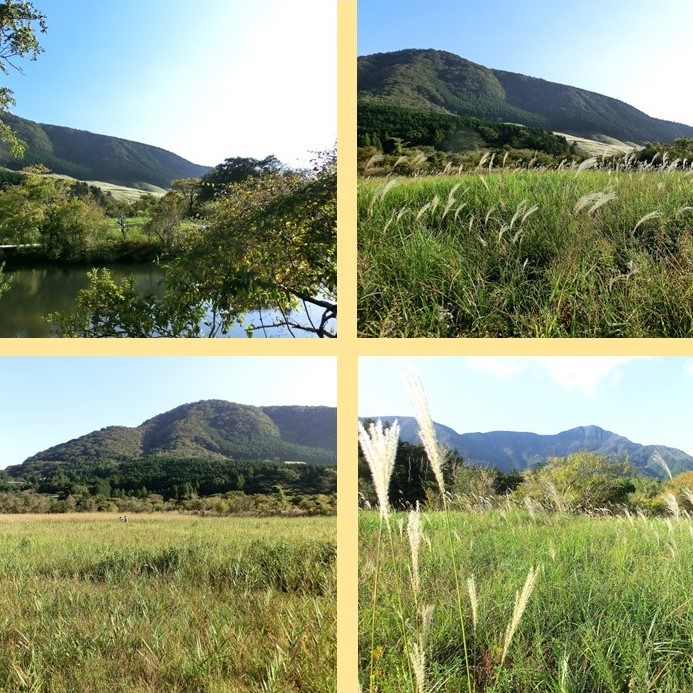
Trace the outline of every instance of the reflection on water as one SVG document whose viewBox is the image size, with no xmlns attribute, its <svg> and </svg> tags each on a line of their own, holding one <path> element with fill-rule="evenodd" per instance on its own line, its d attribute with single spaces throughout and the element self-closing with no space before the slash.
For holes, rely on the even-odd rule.
<svg viewBox="0 0 693 693">
<path fill-rule="evenodd" d="M 73 310 L 76 294 L 88 285 L 87 267 L 58 267 L 50 266 L 4 272 L 5 276 L 13 279 L 10 288 L 0 298 L 0 337 L 50 337 L 51 333 L 43 317 L 52 312 Z M 157 266 L 148 264 L 120 265 L 110 267 L 114 280 L 119 281 L 128 276 L 135 276 L 135 286 L 144 292 L 155 292 L 160 283 L 162 272 Z M 256 329 L 254 337 L 291 337 L 286 329 L 269 328 L 265 331 Z M 232 328 L 227 337 L 246 337 L 242 326 Z M 248 323 L 259 324 L 260 318 L 259 313 L 251 313 L 245 318 Z M 272 324 L 274 315 L 269 311 L 263 313 L 264 323 Z M 302 311 L 295 315 L 299 322 L 306 314 Z M 294 336 L 305 337 L 310 334 L 295 331 Z"/>
</svg>

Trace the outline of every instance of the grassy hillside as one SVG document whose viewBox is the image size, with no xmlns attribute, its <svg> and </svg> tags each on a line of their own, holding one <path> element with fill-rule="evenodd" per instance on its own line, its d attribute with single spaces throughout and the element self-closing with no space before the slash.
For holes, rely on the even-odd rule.
<svg viewBox="0 0 693 693">
<path fill-rule="evenodd" d="M 638 143 L 649 141 L 671 142 L 678 137 L 693 136 L 693 127 L 653 118 L 627 104 L 604 95 L 515 73 L 491 69 L 444 51 L 411 49 L 360 57 L 358 64 L 358 82 L 359 96 L 364 103 L 385 103 L 420 111 L 472 116 L 498 122 L 509 122 L 591 138 L 604 135 L 620 140 Z"/>
<path fill-rule="evenodd" d="M 63 174 L 85 181 L 96 180 L 136 189 L 168 188 L 172 180 L 190 177 L 199 177 L 210 171 L 209 167 L 194 164 L 172 153 L 160 148 L 119 138 L 58 126 L 40 124 L 8 114 L 2 114 L 3 121 L 9 125 L 27 145 L 26 154 L 19 160 L 10 155 L 6 145 L 0 142 L 0 165 L 17 170 L 30 165 L 43 164 L 55 173 Z"/>
</svg>

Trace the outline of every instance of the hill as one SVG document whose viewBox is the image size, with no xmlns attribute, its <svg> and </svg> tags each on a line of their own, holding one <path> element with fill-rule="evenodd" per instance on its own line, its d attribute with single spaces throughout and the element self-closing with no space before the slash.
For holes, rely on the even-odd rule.
<svg viewBox="0 0 693 693">
<path fill-rule="evenodd" d="M 146 458 L 230 460 L 258 460 L 300 461 L 312 464 L 336 465 L 336 409 L 328 407 L 257 407 L 218 400 L 204 400 L 195 403 L 185 404 L 147 420 L 137 427 L 110 426 L 39 452 L 18 465 L 8 468 L 7 472 L 14 478 L 47 471 L 61 465 L 79 465 L 81 469 L 100 466 L 106 462 L 131 465 Z"/>
<path fill-rule="evenodd" d="M 662 445 L 641 445 L 621 436 L 596 426 L 581 426 L 553 435 L 542 435 L 526 432 L 497 431 L 484 433 L 470 433 L 460 434 L 446 426 L 435 424 L 439 443 L 455 450 L 467 461 L 475 465 L 496 467 L 502 471 L 522 470 L 547 461 L 551 457 L 564 457 L 579 451 L 597 452 L 619 460 L 627 458 L 641 475 L 663 477 L 663 471 L 653 460 L 654 452 L 659 453 L 669 466 L 673 474 L 693 469 L 693 457 L 680 450 Z M 390 422 L 397 418 L 401 429 L 400 437 L 404 442 L 419 443 L 418 426 L 414 417 L 383 417 L 383 422 Z"/>
<path fill-rule="evenodd" d="M 649 141 L 672 142 L 676 137 L 693 137 L 693 127 L 654 118 L 619 100 L 593 92 L 524 75 L 485 67 L 448 52 L 433 50 L 410 49 L 358 57 L 358 90 L 361 103 L 384 104 L 425 112 L 471 116 L 497 122 L 507 122 L 594 139 L 609 137 L 625 142 L 642 143 Z"/>
<path fill-rule="evenodd" d="M 123 139 L 60 126 L 41 124 L 6 113 L 1 117 L 27 145 L 25 155 L 20 159 L 13 158 L 5 144 L 0 142 L 0 165 L 16 170 L 30 165 L 43 164 L 55 173 L 68 175 L 79 180 L 94 180 L 147 191 L 170 187 L 171 180 L 204 176 L 211 168 L 194 164 L 164 149 Z"/>
</svg>

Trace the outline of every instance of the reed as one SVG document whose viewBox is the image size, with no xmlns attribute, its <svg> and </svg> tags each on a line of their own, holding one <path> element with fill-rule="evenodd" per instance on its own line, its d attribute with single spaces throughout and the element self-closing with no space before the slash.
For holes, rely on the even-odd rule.
<svg viewBox="0 0 693 693">
<path fill-rule="evenodd" d="M 359 257 L 358 296 L 359 334 L 374 337 L 687 337 L 693 335 L 693 214 L 690 193 L 690 170 L 601 170 L 597 169 L 521 170 L 494 168 L 490 173 L 485 167 L 463 175 L 410 178 L 371 179 L 360 181 L 358 197 L 358 235 Z"/>
</svg>

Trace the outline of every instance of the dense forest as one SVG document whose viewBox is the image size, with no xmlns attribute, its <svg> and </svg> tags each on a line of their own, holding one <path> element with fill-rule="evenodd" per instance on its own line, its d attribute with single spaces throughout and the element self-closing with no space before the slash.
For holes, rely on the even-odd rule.
<svg viewBox="0 0 693 693">
<path fill-rule="evenodd" d="M 0 470 L 0 512 L 22 513 L 27 512 L 116 511 L 145 512 L 167 510 L 179 510 L 209 514 L 310 514 L 335 514 L 336 508 L 337 468 L 300 463 L 286 464 L 274 461 L 250 461 L 222 459 L 153 456 L 142 459 L 116 463 L 111 460 L 93 460 L 88 463 L 77 461 L 30 472 L 19 477 Z"/>
<path fill-rule="evenodd" d="M 107 498 L 132 496 L 145 497 L 151 494 L 160 494 L 165 500 L 174 499 L 179 500 L 197 496 L 208 496 L 234 491 L 240 491 L 247 494 L 271 494 L 281 487 L 287 492 L 303 494 L 336 494 L 336 468 L 303 463 L 289 464 L 272 461 L 169 457 L 161 455 L 117 463 L 107 460 L 76 461 L 29 472 L 18 478 L 4 472 L 2 490 L 7 491 L 17 486 L 25 490 L 33 489 L 39 493 L 56 494 L 63 498 L 78 491 L 78 486 L 85 486 L 91 495 L 99 495 Z"/>
<path fill-rule="evenodd" d="M 359 103 L 358 120 L 358 147 L 373 147 L 385 153 L 392 153 L 403 147 L 431 146 L 440 151 L 457 152 L 486 148 L 501 150 L 509 148 L 538 150 L 560 158 L 569 156 L 571 152 L 570 146 L 565 138 L 544 130 L 505 123 L 495 123 L 477 118 L 460 116 L 442 112 L 417 110 L 387 103 L 371 103 L 363 101 Z"/>
</svg>

